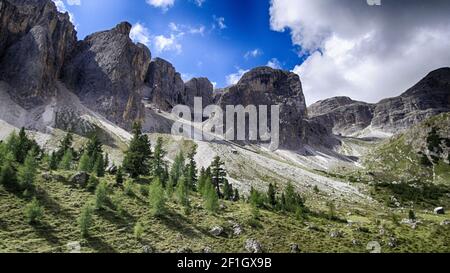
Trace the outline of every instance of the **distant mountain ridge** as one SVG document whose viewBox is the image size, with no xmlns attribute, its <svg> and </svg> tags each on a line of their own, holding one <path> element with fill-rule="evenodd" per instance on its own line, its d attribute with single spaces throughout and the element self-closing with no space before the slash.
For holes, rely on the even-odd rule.
<svg viewBox="0 0 450 273">
<path fill-rule="evenodd" d="M 417 124 L 430 117 L 443 113 L 450 112 L 450 68 L 440 68 L 430 73 L 415 85 L 399 96 L 382 100 L 379 103 L 373 104 L 355 101 L 347 97 L 337 97 L 317 102 L 308 108 L 309 117 L 314 120 L 322 124 L 335 134 L 350 136 L 357 134 L 365 129 L 370 130 L 378 130 L 390 134 L 395 134 L 405 130 L 416 124 Z"/>
</svg>

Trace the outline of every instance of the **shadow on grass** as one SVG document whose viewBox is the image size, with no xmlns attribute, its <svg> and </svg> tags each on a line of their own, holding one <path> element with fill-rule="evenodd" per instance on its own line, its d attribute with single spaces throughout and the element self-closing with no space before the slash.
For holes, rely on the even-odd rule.
<svg viewBox="0 0 450 273">
<path fill-rule="evenodd" d="M 6 222 L 1 219 L 0 220 L 0 229 L 6 231 L 8 230 L 8 226 Z"/>
<path fill-rule="evenodd" d="M 129 224 L 134 223 L 135 223 L 137 219 L 127 212 L 122 212 L 121 216 L 114 210 L 112 204 L 107 204 L 107 206 L 106 206 L 100 210 L 97 211 L 97 214 L 101 217 L 120 228 L 122 228 L 126 227 L 128 231 L 129 230 L 134 226 Z"/>
<path fill-rule="evenodd" d="M 42 205 L 47 209 L 51 211 L 55 216 L 66 218 L 66 219 L 71 221 L 75 221 L 74 217 L 65 209 L 61 207 L 61 205 L 51 197 L 49 195 L 46 190 L 40 189 L 36 191 L 36 196 L 40 203 Z"/>
<path fill-rule="evenodd" d="M 100 253 L 117 253 L 117 251 L 109 244 L 102 239 L 98 237 L 93 237 L 89 236 L 85 239 L 86 241 L 86 245 L 91 248 L 95 250 Z"/>
<path fill-rule="evenodd" d="M 163 215 L 157 218 L 168 228 L 177 232 L 179 232 L 186 236 L 190 238 L 196 238 L 200 237 L 198 232 L 205 234 L 210 234 L 206 230 L 194 226 L 191 220 L 180 214 L 173 211 L 168 211 Z"/>
<path fill-rule="evenodd" d="M 59 238 L 54 235 L 56 233 L 55 232 L 54 228 L 47 223 L 43 222 L 33 225 L 33 228 L 35 231 L 39 236 L 39 237 L 43 238 L 49 243 L 53 245 L 61 246 L 61 244 Z"/>
</svg>

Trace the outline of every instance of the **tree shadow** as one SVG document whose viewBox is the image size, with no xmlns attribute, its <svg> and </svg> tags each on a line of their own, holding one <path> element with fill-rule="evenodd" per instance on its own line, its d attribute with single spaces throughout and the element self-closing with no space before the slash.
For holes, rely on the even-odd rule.
<svg viewBox="0 0 450 273">
<path fill-rule="evenodd" d="M 86 238 L 87 246 L 95 250 L 100 253 L 117 253 L 117 252 L 111 245 L 107 243 L 102 239 L 98 237 L 93 237 L 89 236 Z"/>
<path fill-rule="evenodd" d="M 41 222 L 33 226 L 33 228 L 36 233 L 42 238 L 45 238 L 46 241 L 53 245 L 55 245 L 60 246 L 61 244 L 59 238 L 54 235 L 56 231 L 55 230 L 52 226 L 47 223 L 43 222 Z"/>
<path fill-rule="evenodd" d="M 73 221 L 75 220 L 73 216 L 56 201 L 48 194 L 48 192 L 42 189 L 38 189 L 40 190 L 36 190 L 36 196 L 42 206 L 43 206 L 53 214 L 67 219 L 68 220 Z"/>
<path fill-rule="evenodd" d="M 205 230 L 197 227 L 193 224 L 191 220 L 180 214 L 172 211 L 168 211 L 163 215 L 157 218 L 168 228 L 177 232 L 180 232 L 190 238 L 198 238 L 200 237 L 198 233 L 207 234 L 209 233 Z"/>
</svg>

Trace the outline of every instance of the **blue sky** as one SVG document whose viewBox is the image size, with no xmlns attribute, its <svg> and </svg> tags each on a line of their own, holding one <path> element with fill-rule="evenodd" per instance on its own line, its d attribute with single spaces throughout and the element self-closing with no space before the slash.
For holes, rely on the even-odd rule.
<svg viewBox="0 0 450 273">
<path fill-rule="evenodd" d="M 207 77 L 219 87 L 223 87 L 237 80 L 242 72 L 254 67 L 268 64 L 285 69 L 291 70 L 302 61 L 299 55 L 299 46 L 293 45 L 289 32 L 280 32 L 272 31 L 270 27 L 269 0 L 248 0 L 244 1 L 232 0 L 223 1 L 215 0 L 175 0 L 173 4 L 165 7 L 163 3 L 171 3 L 171 0 L 148 0 L 153 1 L 153 5 L 145 0 L 66 0 L 65 7 L 72 15 L 78 31 L 78 38 L 82 39 L 89 34 L 114 27 L 118 22 L 127 21 L 138 27 L 135 39 L 146 43 L 152 51 L 153 57 L 160 57 L 169 60 L 183 76 L 185 80 L 190 78 L 203 76 Z"/>
</svg>

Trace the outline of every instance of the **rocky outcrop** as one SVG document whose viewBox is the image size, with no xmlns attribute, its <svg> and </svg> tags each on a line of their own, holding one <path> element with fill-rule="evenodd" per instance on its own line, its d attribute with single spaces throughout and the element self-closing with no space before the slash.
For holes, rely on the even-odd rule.
<svg viewBox="0 0 450 273">
<path fill-rule="evenodd" d="M 78 43 L 64 70 L 64 81 L 70 89 L 74 91 L 85 105 L 124 128 L 129 128 L 134 120 L 143 119 L 144 113 L 141 91 L 144 87 L 144 83 L 151 57 L 150 51 L 142 44 L 134 44 L 129 37 L 131 26 L 128 22 L 124 22 L 110 30 L 96 33 L 89 36 L 84 40 Z"/>
<path fill-rule="evenodd" d="M 321 124 L 334 134 L 339 135 L 351 135 L 369 126 L 373 118 L 373 113 L 376 105 L 355 101 L 347 97 L 335 97 L 315 103 L 308 108 L 309 117 L 314 121 Z"/>
<path fill-rule="evenodd" d="M 60 75 L 67 56 L 73 49 L 77 41 L 76 32 L 67 13 L 63 14 L 58 12 L 54 3 L 47 0 L 1 0 L 0 5 L 0 80 L 6 81 L 13 88 L 14 92 L 10 94 L 13 100 L 28 109 L 48 101 L 56 92 L 55 84 Z"/>
<path fill-rule="evenodd" d="M 359 133 L 365 129 L 374 130 L 391 134 L 395 134 L 407 129 L 433 116 L 450 111 L 450 68 L 441 68 L 430 73 L 422 80 L 400 96 L 383 100 L 376 104 L 371 104 L 354 101 L 349 98 L 343 97 L 337 97 L 318 102 L 312 105 L 308 109 L 309 117 L 314 121 L 323 125 L 335 134 L 341 134 L 347 136 L 351 136 Z"/>
<path fill-rule="evenodd" d="M 372 121 L 372 126 L 376 128 L 380 128 L 385 131 L 393 133 L 406 129 L 425 120 L 430 117 L 450 111 L 450 68 L 441 68 L 430 73 L 422 80 L 400 96 L 383 100 L 377 104 L 374 113 L 374 117 Z"/>
<path fill-rule="evenodd" d="M 194 78 L 189 81 L 185 83 L 185 86 L 183 96 L 183 100 L 185 104 L 190 107 L 193 113 L 194 101 L 194 97 L 202 97 L 203 108 L 214 103 L 213 96 L 214 88 L 212 83 L 206 78 Z"/>
<path fill-rule="evenodd" d="M 297 74 L 292 73 L 267 67 L 260 67 L 252 70 L 244 75 L 237 84 L 225 89 L 221 97 L 218 102 L 223 110 L 228 105 L 241 105 L 245 107 L 249 105 L 253 105 L 258 106 L 267 104 L 269 111 L 271 105 L 280 105 L 280 142 L 284 147 L 291 148 L 299 148 L 305 139 L 304 131 L 304 120 L 306 117 L 306 107 L 305 98 L 303 94 L 301 81 Z M 270 127 L 271 121 L 270 112 L 269 112 L 268 123 Z"/>
<path fill-rule="evenodd" d="M 164 111 L 170 111 L 175 106 L 184 102 L 183 96 L 184 90 L 184 83 L 181 76 L 169 62 L 160 58 L 156 58 L 150 62 L 145 81 L 146 87 L 144 93 L 144 97 L 161 110 Z"/>
</svg>

